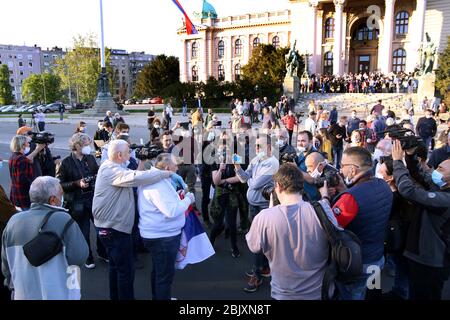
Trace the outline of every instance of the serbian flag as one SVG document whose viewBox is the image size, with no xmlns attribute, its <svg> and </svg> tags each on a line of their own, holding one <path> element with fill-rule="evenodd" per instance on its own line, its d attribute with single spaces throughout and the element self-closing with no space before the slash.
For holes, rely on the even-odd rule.
<svg viewBox="0 0 450 320">
<path fill-rule="evenodd" d="M 178 0 L 172 0 L 174 3 L 179 9 L 183 14 L 185 18 L 186 28 L 187 34 L 189 35 L 194 34 L 198 34 L 198 32 L 193 24 L 185 11 L 181 5 Z"/>
<path fill-rule="evenodd" d="M 190 207 L 186 213 L 186 220 L 184 228 L 182 229 L 180 245 L 177 256 L 175 265 L 176 269 L 184 269 L 186 265 L 198 263 L 203 261 L 215 254 L 215 252 L 209 239 L 199 220 L 195 211 Z"/>
</svg>

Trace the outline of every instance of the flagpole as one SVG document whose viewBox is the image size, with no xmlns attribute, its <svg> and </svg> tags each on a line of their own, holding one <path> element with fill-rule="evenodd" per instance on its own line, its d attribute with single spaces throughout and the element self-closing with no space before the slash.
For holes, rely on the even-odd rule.
<svg viewBox="0 0 450 320">
<path fill-rule="evenodd" d="M 105 67 L 105 58 L 104 41 L 104 37 L 103 18 L 103 11 L 102 0 L 100 0 L 100 19 L 101 37 L 101 63 L 102 71 Z"/>
</svg>

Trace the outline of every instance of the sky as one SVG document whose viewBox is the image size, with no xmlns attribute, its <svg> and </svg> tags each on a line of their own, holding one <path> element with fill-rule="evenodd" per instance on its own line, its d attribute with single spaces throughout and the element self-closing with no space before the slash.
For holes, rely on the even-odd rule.
<svg viewBox="0 0 450 320">
<path fill-rule="evenodd" d="M 73 35 L 94 33 L 100 41 L 100 0 L 0 0 L 0 6 L 2 13 L 0 20 L 0 44 L 25 45 L 32 46 L 36 44 L 44 49 L 56 46 L 64 48 L 71 47 Z M 136 51 L 144 51 L 151 54 L 162 54 L 179 56 L 176 29 L 180 27 L 183 16 L 171 0 L 103 0 L 104 34 L 105 46 L 115 49 L 123 49 L 129 52 Z M 259 12 L 283 10 L 289 7 L 289 0 L 209 0 L 216 10 L 219 17 Z M 201 12 L 203 0 L 178 0 L 193 21 L 193 11 Z"/>
</svg>

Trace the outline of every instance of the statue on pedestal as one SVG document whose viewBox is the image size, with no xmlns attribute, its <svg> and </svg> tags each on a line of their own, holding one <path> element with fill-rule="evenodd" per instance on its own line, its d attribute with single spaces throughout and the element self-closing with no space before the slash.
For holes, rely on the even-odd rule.
<svg viewBox="0 0 450 320">
<path fill-rule="evenodd" d="M 292 77 L 297 76 L 298 69 L 300 66 L 300 56 L 296 49 L 295 50 L 297 40 L 295 40 L 293 45 L 290 50 L 285 56 L 287 75 L 288 76 Z"/>
<path fill-rule="evenodd" d="M 429 74 L 433 72 L 433 69 L 436 55 L 437 51 L 437 47 L 435 46 L 434 42 L 432 42 L 430 37 L 428 33 L 426 33 L 426 42 L 422 43 L 419 49 L 420 60 L 419 69 L 419 74 L 422 75 Z"/>
<path fill-rule="evenodd" d="M 109 81 L 106 72 L 101 72 L 101 73 L 97 81 L 97 87 L 98 97 L 103 97 L 110 96 L 109 87 Z"/>
</svg>

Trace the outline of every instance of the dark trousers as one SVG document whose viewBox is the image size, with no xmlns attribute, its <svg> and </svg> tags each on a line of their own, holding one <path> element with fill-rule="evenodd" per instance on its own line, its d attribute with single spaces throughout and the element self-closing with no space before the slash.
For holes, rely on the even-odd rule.
<svg viewBox="0 0 450 320">
<path fill-rule="evenodd" d="M 248 186 L 247 184 L 238 184 L 238 188 L 239 192 L 238 197 L 238 205 L 240 220 L 240 229 L 243 230 L 249 229 L 250 225 L 249 214 L 249 206 L 246 194 L 247 194 Z"/>
<path fill-rule="evenodd" d="M 135 275 L 134 264 L 133 239 L 131 234 L 127 234 L 113 229 L 105 228 L 97 228 L 97 232 L 101 241 L 106 249 L 109 261 L 109 274 L 110 296 L 110 300 L 134 300 L 134 279 Z"/>
<path fill-rule="evenodd" d="M 183 179 L 188 186 L 188 191 L 194 194 L 195 194 L 196 173 L 196 168 L 194 164 L 182 164 L 180 165 L 177 173 L 183 178 Z"/>
<path fill-rule="evenodd" d="M 80 219 L 75 220 L 77 223 L 88 245 L 89 251 L 89 258 L 93 258 L 90 239 L 91 221 L 93 222 L 92 209 L 91 205 L 86 205 L 84 208 L 84 216 Z M 106 257 L 107 256 L 106 251 L 103 245 L 98 236 L 97 235 L 96 240 L 97 254 L 102 257 Z"/>
<path fill-rule="evenodd" d="M 448 279 L 450 267 L 444 268 L 439 268 L 427 266 L 408 259 L 410 281 L 409 294 L 411 300 L 441 300 L 442 292 L 445 281 Z"/>
<path fill-rule="evenodd" d="M 260 279 L 262 278 L 261 273 L 262 270 L 268 268 L 269 264 L 267 259 L 263 253 L 256 253 L 258 254 L 254 254 L 254 272 L 257 278 Z M 253 219 L 261 210 L 265 209 L 265 207 L 249 205 L 249 211 L 252 218 Z"/>
<path fill-rule="evenodd" d="M 224 219 L 226 219 L 227 226 L 229 230 L 230 234 L 231 248 L 236 251 L 237 247 L 237 227 L 236 223 L 237 217 L 237 212 L 238 208 L 231 206 L 229 199 L 229 194 L 224 194 L 219 197 L 220 214 L 218 218 L 214 220 L 214 224 L 211 231 L 210 238 L 211 242 L 214 244 L 216 237 L 220 235 L 224 228 Z"/>
<path fill-rule="evenodd" d="M 209 214 L 209 208 L 208 208 L 210 201 L 209 197 L 210 193 L 210 189 L 212 184 L 212 177 L 206 177 L 200 176 L 201 180 L 202 198 L 201 210 L 202 210 L 201 214 L 204 221 L 210 221 Z"/>
<path fill-rule="evenodd" d="M 180 235 L 165 238 L 147 239 L 143 238 L 144 245 L 150 252 L 153 264 L 152 267 L 151 279 L 152 297 L 153 300 L 171 300 L 171 287 L 175 273 L 175 263 L 180 244 L 181 234 Z"/>
<path fill-rule="evenodd" d="M 39 131 L 44 131 L 45 129 L 45 122 L 40 122 L 39 121 L 38 126 Z"/>
<path fill-rule="evenodd" d="M 287 129 L 289 137 L 289 145 L 292 145 L 292 142 L 293 130 L 291 130 Z"/>
<path fill-rule="evenodd" d="M 341 161 L 343 153 L 343 148 L 341 147 L 337 147 L 333 146 L 332 149 L 334 165 L 338 170 L 341 168 Z"/>
</svg>

